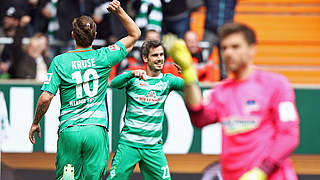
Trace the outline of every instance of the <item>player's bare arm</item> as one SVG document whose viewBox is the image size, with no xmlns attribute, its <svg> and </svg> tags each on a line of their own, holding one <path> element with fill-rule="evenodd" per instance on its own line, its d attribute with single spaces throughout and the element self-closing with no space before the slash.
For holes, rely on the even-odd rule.
<svg viewBox="0 0 320 180">
<path fill-rule="evenodd" d="M 135 43 L 139 38 L 141 36 L 141 32 L 137 25 L 135 23 L 121 7 L 120 4 L 120 2 L 116 0 L 113 0 L 107 7 L 108 11 L 116 14 L 119 18 L 123 25 L 127 31 L 128 32 L 128 36 L 125 37 L 120 40 L 120 42 L 122 42 L 126 48 L 128 54 L 131 51 Z"/>
<path fill-rule="evenodd" d="M 29 132 L 29 139 L 32 144 L 35 144 L 35 139 L 34 135 L 36 131 L 39 138 L 41 137 L 41 130 L 40 125 L 39 123 L 43 116 L 47 111 L 49 106 L 50 106 L 51 101 L 54 96 L 53 94 L 47 91 L 44 91 L 40 96 L 37 104 L 35 116 Z"/>
</svg>

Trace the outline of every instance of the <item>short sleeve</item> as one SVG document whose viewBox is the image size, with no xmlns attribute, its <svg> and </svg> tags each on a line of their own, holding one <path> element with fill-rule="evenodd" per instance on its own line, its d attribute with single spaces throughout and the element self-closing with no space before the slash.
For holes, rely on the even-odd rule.
<svg viewBox="0 0 320 180">
<path fill-rule="evenodd" d="M 58 59 L 54 58 L 49 68 L 47 75 L 47 79 L 45 80 L 43 85 L 41 89 L 43 91 L 47 91 L 53 94 L 57 94 L 56 93 L 61 83 L 61 80 L 58 73 L 57 60 Z"/>
<path fill-rule="evenodd" d="M 126 57 L 127 53 L 125 46 L 119 41 L 114 44 L 107 47 L 106 47 L 99 49 L 104 52 L 106 54 L 107 66 L 112 67 L 117 64 Z"/>
<path fill-rule="evenodd" d="M 171 90 L 173 90 L 182 91 L 184 86 L 184 80 L 182 78 L 174 76 L 175 75 L 169 74 L 168 75 L 170 78 L 170 86 Z"/>
</svg>

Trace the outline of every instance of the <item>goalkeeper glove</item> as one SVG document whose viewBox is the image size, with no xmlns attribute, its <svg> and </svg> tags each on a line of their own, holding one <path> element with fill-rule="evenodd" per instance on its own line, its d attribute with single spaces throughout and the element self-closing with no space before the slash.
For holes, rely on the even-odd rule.
<svg viewBox="0 0 320 180">
<path fill-rule="evenodd" d="M 173 35 L 170 34 L 163 37 L 164 43 L 164 44 L 169 54 L 175 62 L 176 63 L 181 67 L 183 76 L 186 84 L 190 84 L 196 82 L 197 78 L 196 72 L 193 66 L 192 57 L 183 40 L 182 39 L 178 39 Z"/>
<path fill-rule="evenodd" d="M 250 170 L 244 174 L 243 174 L 239 180 L 267 180 L 267 175 L 264 171 L 259 168 L 254 168 Z"/>
</svg>

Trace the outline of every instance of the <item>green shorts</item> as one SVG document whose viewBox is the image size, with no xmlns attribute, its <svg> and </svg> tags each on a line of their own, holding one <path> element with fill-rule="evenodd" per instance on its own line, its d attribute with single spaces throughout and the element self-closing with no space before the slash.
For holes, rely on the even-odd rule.
<svg viewBox="0 0 320 180">
<path fill-rule="evenodd" d="M 59 134 L 57 149 L 56 162 L 56 179 L 61 179 L 63 175 L 63 170 L 65 165 L 70 164 L 74 167 L 74 175 L 76 180 L 97 180 L 101 179 L 106 173 L 108 164 L 109 154 L 109 141 L 107 132 L 106 128 L 100 126 L 90 125 L 80 126 L 69 127 Z"/>
<path fill-rule="evenodd" d="M 114 158 L 113 156 L 112 165 L 108 179 L 109 180 L 128 180 L 136 164 L 139 163 L 140 170 L 145 180 L 171 180 L 170 173 L 167 161 L 162 149 L 149 149 L 132 147 L 121 143 L 119 143 Z"/>
</svg>

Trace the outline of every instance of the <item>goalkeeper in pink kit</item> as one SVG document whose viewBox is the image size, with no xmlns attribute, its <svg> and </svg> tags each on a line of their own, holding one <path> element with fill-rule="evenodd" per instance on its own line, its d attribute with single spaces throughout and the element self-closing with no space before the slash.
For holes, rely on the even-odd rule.
<svg viewBox="0 0 320 180">
<path fill-rule="evenodd" d="M 188 107 L 193 124 L 200 128 L 210 124 L 219 122 L 222 126 L 222 153 L 220 157 L 222 166 L 223 180 L 296 180 L 297 177 L 289 157 L 299 143 L 299 117 L 296 109 L 294 92 L 288 81 L 284 76 L 274 73 L 259 70 L 253 66 L 253 59 L 256 53 L 256 40 L 254 31 L 245 25 L 236 23 L 229 23 L 222 26 L 219 31 L 220 40 L 222 52 L 222 57 L 232 77 L 224 81 L 219 85 L 213 88 L 208 104 L 204 105 L 202 102 L 202 97 L 200 89 L 196 83 L 196 77 L 191 58 L 185 49 L 184 43 L 180 40 L 174 41 L 171 38 L 171 46 L 168 47 L 168 51 L 177 64 L 181 66 L 183 75 L 185 80 L 185 101 Z"/>
</svg>

